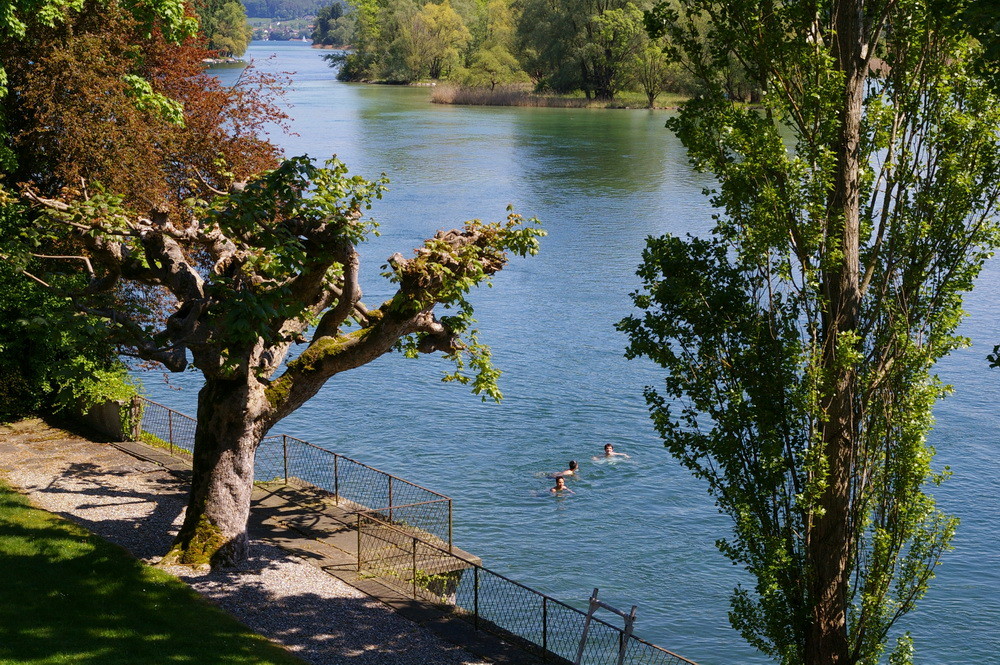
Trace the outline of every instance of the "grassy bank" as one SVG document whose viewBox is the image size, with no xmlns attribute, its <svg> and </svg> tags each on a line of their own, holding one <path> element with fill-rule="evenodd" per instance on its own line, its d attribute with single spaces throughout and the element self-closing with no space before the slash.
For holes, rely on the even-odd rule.
<svg viewBox="0 0 1000 665">
<path fill-rule="evenodd" d="M 33 665 L 71 663 L 78 665 L 136 665 L 168 663 L 211 663 L 231 665 L 305 665 L 299 659 L 256 634 L 218 608 L 210 605 L 179 580 L 137 561 L 121 549 L 60 518 L 30 506 L 27 500 L 0 480 L 0 598 L 0 664 Z"/>
<path fill-rule="evenodd" d="M 545 95 L 532 92 L 521 87 L 499 86 L 492 90 L 487 88 L 469 88 L 448 84 L 435 86 L 430 99 L 433 103 L 464 105 L 539 107 L 568 108 L 588 108 L 635 109 L 648 108 L 648 99 L 643 93 L 631 91 L 623 91 L 612 101 L 587 99 L 582 92 L 572 95 Z M 663 93 L 657 97 L 655 108 L 664 109 L 674 109 L 689 97 L 673 93 Z"/>
</svg>

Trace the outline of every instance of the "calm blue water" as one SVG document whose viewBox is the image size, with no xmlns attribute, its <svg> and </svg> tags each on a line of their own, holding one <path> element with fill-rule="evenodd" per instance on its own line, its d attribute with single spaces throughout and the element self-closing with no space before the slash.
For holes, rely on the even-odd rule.
<svg viewBox="0 0 1000 665">
<path fill-rule="evenodd" d="M 438 381 L 447 365 L 438 359 L 388 357 L 332 380 L 320 394 L 276 429 L 344 453 L 455 498 L 455 542 L 483 557 L 487 566 L 563 600 L 583 602 L 595 586 L 606 600 L 624 608 L 639 605 L 636 634 L 706 665 L 767 663 L 728 627 L 728 595 L 742 575 L 716 552 L 713 542 L 728 531 L 729 521 L 717 514 L 704 488 L 667 455 L 648 421 L 641 389 L 661 380 L 654 366 L 622 358 L 625 341 L 612 325 L 628 313 L 636 266 L 647 234 L 704 233 L 710 226 L 709 210 L 700 190 L 710 181 L 690 170 L 680 144 L 663 126 L 663 112 L 477 108 L 431 105 L 427 89 L 338 84 L 317 51 L 296 43 L 254 43 L 249 54 L 264 68 L 297 72 L 288 95 L 297 136 L 273 136 L 289 155 L 306 153 L 321 160 L 336 152 L 356 172 L 373 177 L 384 171 L 391 177 L 390 194 L 372 210 L 384 235 L 363 247 L 365 302 L 379 304 L 391 291 L 378 275 L 380 265 L 393 251 L 407 251 L 436 231 L 475 217 L 502 220 L 506 204 L 542 219 L 549 234 L 538 257 L 515 261 L 495 279 L 495 288 L 473 294 L 482 333 L 502 370 L 503 405 L 483 404 L 463 388 Z M 987 370 L 984 357 L 1000 338 L 994 323 L 1000 318 L 1000 270 L 994 262 L 969 300 L 965 332 L 975 344 L 941 363 L 941 377 L 955 385 L 956 394 L 940 406 L 933 441 L 955 477 L 937 492 L 941 505 L 963 518 L 958 538 L 921 608 L 902 624 L 916 635 L 919 663 L 1000 663 L 1000 540 L 992 524 L 1000 506 L 1000 470 L 995 452 L 1000 433 L 996 420 L 1000 372 Z M 196 373 L 163 382 L 159 373 L 144 378 L 151 397 L 193 414 L 198 384 Z M 576 495 L 553 500 L 541 475 L 564 468 L 569 459 L 581 460 L 583 475 L 570 483 Z M 590 462 L 606 441 L 633 458 L 615 466 Z"/>
</svg>

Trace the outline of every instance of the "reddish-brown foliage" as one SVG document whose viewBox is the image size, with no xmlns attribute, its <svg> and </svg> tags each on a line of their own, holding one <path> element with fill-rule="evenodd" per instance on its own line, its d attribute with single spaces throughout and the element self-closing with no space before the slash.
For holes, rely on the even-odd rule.
<svg viewBox="0 0 1000 665">
<path fill-rule="evenodd" d="M 225 87 L 205 71 L 203 59 L 211 55 L 194 38 L 181 45 L 168 42 L 157 33 L 145 38 L 129 14 L 114 2 L 103 4 L 89 3 L 82 12 L 54 28 L 32 27 L 30 38 L 5 49 L 0 59 L 10 78 L 10 94 L 2 100 L 7 142 L 18 160 L 8 182 L 29 182 L 44 192 L 72 197 L 98 185 L 124 196 L 126 204 L 144 211 L 154 207 L 176 210 L 183 199 L 210 193 L 203 180 L 224 188 L 231 178 L 239 180 L 277 164 L 278 150 L 266 140 L 267 128 L 283 128 L 286 116 L 277 105 L 281 82 L 272 77 L 249 71 L 236 87 Z M 136 74 L 150 81 L 154 90 L 184 104 L 184 126 L 172 123 L 154 110 L 139 110 L 122 76 Z"/>
</svg>

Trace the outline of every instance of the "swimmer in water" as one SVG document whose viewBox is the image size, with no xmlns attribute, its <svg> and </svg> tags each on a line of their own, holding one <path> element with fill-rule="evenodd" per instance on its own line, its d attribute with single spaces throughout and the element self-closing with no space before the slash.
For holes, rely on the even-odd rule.
<svg viewBox="0 0 1000 665">
<path fill-rule="evenodd" d="M 576 475 L 578 468 L 578 463 L 574 460 L 569 461 L 569 468 L 566 470 L 550 474 L 549 477 L 552 478 L 557 478 Z"/>
<path fill-rule="evenodd" d="M 622 457 L 626 459 L 630 459 L 630 456 L 624 453 L 619 452 L 615 452 L 612 444 L 608 443 L 604 445 L 604 456 L 594 456 L 593 459 L 598 460 L 603 458 L 606 459 L 616 457 Z"/>
<path fill-rule="evenodd" d="M 566 486 L 564 477 L 560 476 L 556 478 L 555 486 L 549 490 L 552 493 L 567 492 L 574 495 L 574 492 Z"/>
</svg>

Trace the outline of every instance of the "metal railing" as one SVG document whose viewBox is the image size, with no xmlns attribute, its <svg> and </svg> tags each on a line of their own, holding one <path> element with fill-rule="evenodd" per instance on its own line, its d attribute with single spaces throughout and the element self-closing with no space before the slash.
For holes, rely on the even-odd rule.
<svg viewBox="0 0 1000 665">
<path fill-rule="evenodd" d="M 194 449 L 195 435 L 197 420 L 163 405 L 143 397 L 137 397 L 137 406 L 141 413 L 139 438 L 144 442 L 150 445 L 167 448 L 172 455 L 181 452 L 192 454 Z"/>
<path fill-rule="evenodd" d="M 255 481 L 264 483 L 275 481 L 305 489 L 319 489 L 335 505 L 344 505 L 350 510 L 373 510 L 391 521 L 424 531 L 427 538 L 438 539 L 450 548 L 452 543 L 453 515 L 451 498 L 353 459 L 291 436 L 280 434 L 265 437 L 258 448 L 255 463 Z M 181 451 L 193 454 L 196 423 L 195 419 L 146 398 L 139 398 L 142 412 L 140 438 L 148 444 L 168 448 L 172 454 Z"/>
<path fill-rule="evenodd" d="M 266 436 L 257 451 L 255 477 L 259 481 L 281 479 L 286 485 L 302 483 L 327 491 L 336 506 L 347 501 L 350 508 L 358 510 L 373 510 L 385 515 L 386 519 L 411 525 L 451 546 L 452 540 L 452 503 L 449 497 L 350 458 L 288 435 Z"/>
<path fill-rule="evenodd" d="M 384 516 L 370 511 L 357 514 L 358 556 L 358 572 L 379 578 L 383 583 L 415 598 L 443 605 L 476 627 L 517 645 L 547 662 L 575 663 L 580 649 L 587 613 L 488 569 L 479 563 L 420 536 L 419 532 L 386 520 Z M 620 662 L 630 665 L 676 665 L 693 664 L 689 660 L 629 634 L 624 630 L 593 616 L 590 621 L 579 665 L 615 665 Z M 620 660 L 624 643 L 624 659 Z"/>
</svg>

